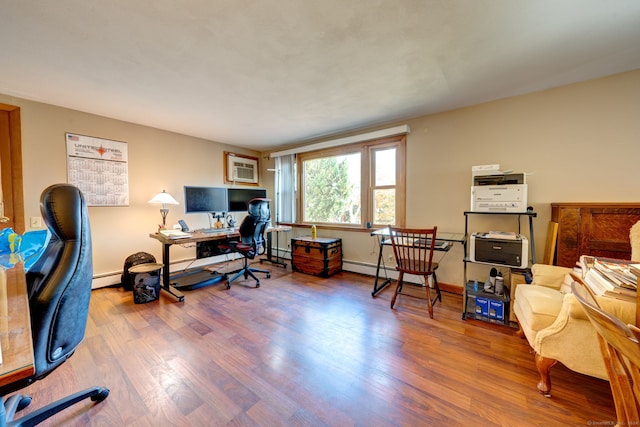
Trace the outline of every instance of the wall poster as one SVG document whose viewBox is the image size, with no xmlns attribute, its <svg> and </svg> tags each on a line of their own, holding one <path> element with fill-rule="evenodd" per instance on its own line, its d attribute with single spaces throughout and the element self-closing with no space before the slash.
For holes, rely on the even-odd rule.
<svg viewBox="0 0 640 427">
<path fill-rule="evenodd" d="M 89 206 L 128 206 L 129 202 L 128 179 L 128 164 L 127 143 L 70 133 L 66 133 L 67 160 L 68 172 L 68 182 L 76 186 L 82 191 Z"/>
</svg>

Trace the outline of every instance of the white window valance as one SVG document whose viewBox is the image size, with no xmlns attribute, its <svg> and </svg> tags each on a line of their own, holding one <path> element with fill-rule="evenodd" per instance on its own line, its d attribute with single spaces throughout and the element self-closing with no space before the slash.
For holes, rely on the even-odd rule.
<svg viewBox="0 0 640 427">
<path fill-rule="evenodd" d="M 408 125 L 402 125 L 361 134 L 344 137 L 289 149 L 271 153 L 269 157 L 273 158 L 328 148 L 344 145 L 389 137 L 409 133 L 410 129 Z"/>
</svg>

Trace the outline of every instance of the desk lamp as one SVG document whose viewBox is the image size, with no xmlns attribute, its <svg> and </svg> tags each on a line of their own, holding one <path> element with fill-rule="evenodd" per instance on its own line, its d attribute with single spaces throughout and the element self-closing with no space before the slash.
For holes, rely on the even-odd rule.
<svg viewBox="0 0 640 427">
<path fill-rule="evenodd" d="M 149 203 L 156 204 L 162 204 L 160 211 L 162 218 L 162 224 L 161 228 L 164 229 L 166 228 L 166 218 L 169 210 L 165 205 L 176 205 L 180 204 L 169 194 L 164 190 L 160 193 L 159 193 L 150 200 Z"/>
</svg>

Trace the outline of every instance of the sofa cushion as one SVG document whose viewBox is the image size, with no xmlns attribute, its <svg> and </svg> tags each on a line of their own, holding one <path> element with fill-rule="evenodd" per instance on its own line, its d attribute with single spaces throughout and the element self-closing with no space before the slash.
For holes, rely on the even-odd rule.
<svg viewBox="0 0 640 427">
<path fill-rule="evenodd" d="M 532 267 L 532 272 L 533 278 L 532 285 L 542 286 L 556 289 L 560 289 L 565 279 L 566 275 L 573 271 L 571 268 L 555 266 L 556 265 L 534 264 Z"/>
<path fill-rule="evenodd" d="M 549 326 L 554 322 L 561 308 L 563 300 L 563 294 L 555 289 L 543 286 L 527 285 L 521 285 L 516 288 L 515 303 L 518 307 L 515 312 L 518 313 L 518 320 L 526 324 L 532 331 L 536 332 Z"/>
</svg>

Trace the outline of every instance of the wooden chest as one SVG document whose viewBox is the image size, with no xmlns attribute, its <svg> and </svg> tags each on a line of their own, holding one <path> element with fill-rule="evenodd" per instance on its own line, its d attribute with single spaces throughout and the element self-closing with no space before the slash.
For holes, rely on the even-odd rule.
<svg viewBox="0 0 640 427">
<path fill-rule="evenodd" d="M 333 238 L 317 237 L 315 240 L 310 237 L 291 238 L 292 267 L 293 271 L 324 277 L 328 277 L 342 270 L 342 248 L 341 239 L 337 238 Z"/>
</svg>

